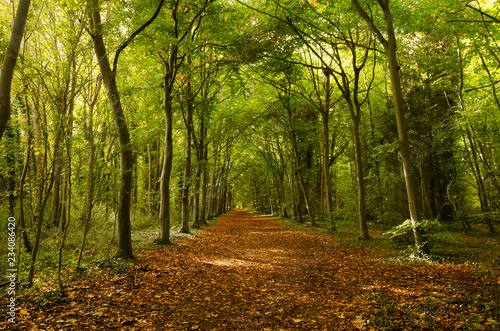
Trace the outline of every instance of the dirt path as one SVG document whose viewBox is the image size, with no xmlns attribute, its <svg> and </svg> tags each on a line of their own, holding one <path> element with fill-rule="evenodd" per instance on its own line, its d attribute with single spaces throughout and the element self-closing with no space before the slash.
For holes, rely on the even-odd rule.
<svg viewBox="0 0 500 331">
<path fill-rule="evenodd" d="M 218 223 L 205 229 L 199 237 L 182 241 L 177 245 L 139 252 L 139 263 L 124 273 L 111 274 L 105 273 L 91 279 L 84 279 L 78 282 L 77 290 L 69 292 L 69 297 L 59 303 L 46 305 L 41 309 L 28 307 L 19 313 L 19 329 L 44 330 L 89 330 L 93 329 L 116 330 L 380 330 L 384 327 L 388 330 L 455 330 L 467 325 L 481 325 L 485 331 L 497 323 L 492 317 L 488 320 L 488 309 L 473 306 L 470 295 L 478 291 L 479 277 L 463 266 L 429 264 L 417 266 L 380 262 L 376 254 L 360 248 L 337 245 L 330 236 L 305 233 L 280 227 L 276 220 L 255 215 L 243 210 L 238 210 L 220 218 Z"/>
</svg>

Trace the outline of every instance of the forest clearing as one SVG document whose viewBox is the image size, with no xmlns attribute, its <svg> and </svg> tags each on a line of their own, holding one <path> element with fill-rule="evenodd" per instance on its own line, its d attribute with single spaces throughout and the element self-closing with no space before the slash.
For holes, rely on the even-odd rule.
<svg viewBox="0 0 500 331">
<path fill-rule="evenodd" d="M 349 243 L 326 234 L 317 228 L 294 227 L 285 221 L 250 213 L 245 210 L 236 210 L 220 217 L 216 223 L 206 228 L 196 237 L 180 240 L 177 244 L 138 251 L 136 262 L 122 268 L 112 267 L 72 279 L 64 296 L 59 292 L 34 293 L 23 298 L 19 305 L 20 313 L 14 328 L 6 322 L 0 322 L 0 329 L 15 330 L 496 330 L 500 328 L 499 311 L 500 277 L 498 239 L 461 242 L 462 248 L 469 247 L 470 261 L 439 261 L 403 257 L 400 250 L 379 242 L 366 246 L 367 242 Z"/>
</svg>

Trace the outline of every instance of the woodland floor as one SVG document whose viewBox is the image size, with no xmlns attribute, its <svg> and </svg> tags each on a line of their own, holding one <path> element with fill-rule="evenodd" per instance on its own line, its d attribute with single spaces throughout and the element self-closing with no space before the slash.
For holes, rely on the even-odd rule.
<svg viewBox="0 0 500 331">
<path fill-rule="evenodd" d="M 332 236 L 313 231 L 301 231 L 280 225 L 278 220 L 253 214 L 243 210 L 237 210 L 219 218 L 217 223 L 206 228 L 196 237 L 179 241 L 176 245 L 138 251 L 136 263 L 121 270 L 102 272 L 72 280 L 66 297 L 41 302 L 27 300 L 19 303 L 16 328 L 22 330 L 313 330 L 500 330 L 498 314 L 499 278 L 497 272 L 489 273 L 476 265 L 426 262 L 408 263 L 386 258 L 382 251 L 360 245 L 341 244 Z M 13 327 L 1 320 L 0 329 L 8 329 Z"/>
</svg>

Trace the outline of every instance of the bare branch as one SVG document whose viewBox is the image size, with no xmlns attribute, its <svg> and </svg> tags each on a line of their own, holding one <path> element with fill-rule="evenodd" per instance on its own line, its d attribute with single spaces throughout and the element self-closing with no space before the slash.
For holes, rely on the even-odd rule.
<svg viewBox="0 0 500 331">
<path fill-rule="evenodd" d="M 493 82 L 491 83 L 486 85 L 474 88 L 469 89 L 465 91 L 465 93 L 470 92 L 476 90 L 482 89 L 488 87 L 493 86 L 499 83 L 500 83 L 500 80 L 499 80 L 495 82 Z"/>
</svg>

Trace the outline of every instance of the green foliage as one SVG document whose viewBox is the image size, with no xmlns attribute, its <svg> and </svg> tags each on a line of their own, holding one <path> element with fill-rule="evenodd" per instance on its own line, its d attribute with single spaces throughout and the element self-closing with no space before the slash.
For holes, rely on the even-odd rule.
<svg viewBox="0 0 500 331">
<path fill-rule="evenodd" d="M 385 232 L 384 231 L 384 235 L 388 235 L 392 238 L 405 235 L 413 231 L 412 221 L 409 219 Z M 439 231 L 443 229 L 443 227 L 439 221 L 433 220 L 423 219 L 417 223 L 416 227 L 421 230 L 425 233 L 431 233 Z"/>
</svg>

